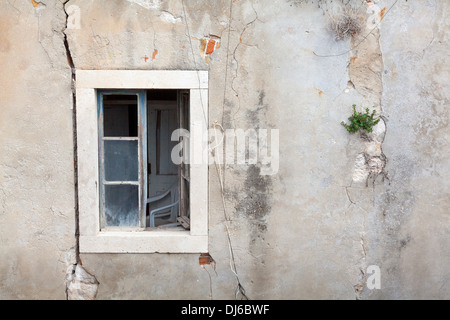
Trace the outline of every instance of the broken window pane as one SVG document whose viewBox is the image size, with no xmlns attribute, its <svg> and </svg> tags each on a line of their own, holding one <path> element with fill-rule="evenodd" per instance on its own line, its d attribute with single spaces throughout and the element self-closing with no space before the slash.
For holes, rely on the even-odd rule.
<svg viewBox="0 0 450 320">
<path fill-rule="evenodd" d="M 104 140 L 104 175 L 106 181 L 139 181 L 138 149 L 138 140 Z"/>
<path fill-rule="evenodd" d="M 135 227 L 139 226 L 139 185 L 105 185 L 105 217 L 107 227 Z"/>
</svg>

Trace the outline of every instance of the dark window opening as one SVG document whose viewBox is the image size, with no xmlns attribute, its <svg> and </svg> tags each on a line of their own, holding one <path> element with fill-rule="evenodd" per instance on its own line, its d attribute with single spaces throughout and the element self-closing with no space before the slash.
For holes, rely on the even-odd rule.
<svg viewBox="0 0 450 320">
<path fill-rule="evenodd" d="M 104 134 L 105 137 L 138 137 L 138 110 L 136 95 L 104 95 L 103 100 Z"/>
</svg>

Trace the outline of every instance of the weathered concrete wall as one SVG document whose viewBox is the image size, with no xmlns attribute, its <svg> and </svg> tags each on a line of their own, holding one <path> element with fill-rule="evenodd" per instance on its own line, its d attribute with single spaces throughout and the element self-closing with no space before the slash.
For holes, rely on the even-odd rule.
<svg viewBox="0 0 450 320">
<path fill-rule="evenodd" d="M 80 254 L 83 267 L 99 281 L 97 298 L 102 299 L 310 299 L 360 299 L 449 298 L 449 186 L 448 121 L 449 81 L 448 45 L 450 5 L 445 1 L 355 1 L 351 3 L 364 11 L 362 32 L 339 42 L 327 28 L 330 17 L 340 12 L 336 2 L 287 0 L 267 1 L 231 1 L 226 0 L 208 1 L 97 1 L 85 0 L 29 2 L 0 1 L 2 30 L 0 48 L 1 81 L 0 150 L 0 275 L 0 298 L 65 298 L 66 273 L 74 263 L 75 230 L 71 74 L 63 41 L 66 34 L 75 69 L 198 69 L 210 71 L 210 126 L 216 121 L 226 129 L 280 129 L 280 161 L 277 175 L 261 176 L 259 165 L 238 165 L 210 166 L 209 245 L 214 264 L 199 267 L 198 254 Z M 350 115 L 352 104 L 377 110 L 383 117 L 371 135 L 350 135 L 339 123 Z M 381 270 L 381 290 L 369 290 L 366 285 L 368 265 L 378 265 Z M 66 29 L 66 11 L 72 4 L 80 8 L 80 28 Z"/>
<path fill-rule="evenodd" d="M 369 217 L 368 259 L 379 263 L 385 271 L 383 290 L 369 293 L 372 298 L 383 298 L 448 299 L 450 294 L 449 287 L 449 217 L 449 150 L 448 146 L 449 128 L 449 107 L 450 92 L 448 82 L 450 71 L 448 60 L 449 44 L 449 21 L 450 3 L 446 1 L 409 2 L 398 2 L 382 24 L 380 42 L 383 53 L 383 86 L 382 105 L 388 127 L 383 149 L 388 159 L 387 168 L 390 179 L 389 186 L 377 186 L 374 191 L 374 209 Z"/>
<path fill-rule="evenodd" d="M 66 18 L 62 4 L 58 2 L 34 7 L 30 1 L 2 1 L 0 3 L 0 67 L 2 71 L 0 78 L 0 245 L 0 299 L 37 299 L 44 298 L 65 299 L 65 282 L 66 270 L 74 261 L 71 248 L 75 246 L 73 147 L 71 81 L 70 70 L 67 64 L 62 32 L 65 28 Z"/>
</svg>

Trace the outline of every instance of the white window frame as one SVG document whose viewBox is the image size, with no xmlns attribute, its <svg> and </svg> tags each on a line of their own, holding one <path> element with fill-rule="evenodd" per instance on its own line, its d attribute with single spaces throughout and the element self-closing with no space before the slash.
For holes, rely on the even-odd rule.
<svg viewBox="0 0 450 320">
<path fill-rule="evenodd" d="M 78 176 L 79 214 L 79 249 L 81 253 L 208 253 L 208 162 L 190 163 L 190 230 L 182 230 L 158 229 L 143 231 L 113 230 L 100 230 L 99 195 L 99 163 L 97 90 L 104 89 L 190 89 L 190 132 L 207 132 L 208 112 L 208 71 L 150 70 L 76 70 L 76 100 Z M 190 150 L 199 149 L 195 139 L 190 139 Z"/>
</svg>

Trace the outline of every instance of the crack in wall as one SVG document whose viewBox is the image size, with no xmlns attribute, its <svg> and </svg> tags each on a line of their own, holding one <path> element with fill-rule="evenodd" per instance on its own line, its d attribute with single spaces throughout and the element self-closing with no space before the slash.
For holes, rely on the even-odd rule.
<svg viewBox="0 0 450 320">
<path fill-rule="evenodd" d="M 265 224 L 264 217 L 268 206 L 263 192 L 258 194 L 255 199 L 250 195 L 244 195 L 245 201 L 239 202 L 234 206 L 237 213 L 245 215 L 251 226 L 254 234 L 260 232 L 264 232 L 267 228 Z M 230 88 L 237 100 L 237 108 L 231 116 L 231 110 L 227 112 L 230 118 L 230 124 L 236 120 L 236 116 L 241 108 L 241 101 L 238 90 L 235 88 L 234 83 L 239 75 L 239 62 L 236 55 L 239 48 L 243 43 L 242 39 L 248 28 L 252 26 L 255 22 L 259 20 L 258 14 L 253 5 L 251 4 L 255 17 L 250 21 L 245 24 L 240 32 L 238 41 L 231 55 L 235 65 L 234 75 L 232 77 L 230 81 Z M 240 293 L 242 299 L 249 300 L 245 290 L 241 283 L 237 274 L 235 262 L 233 257 L 233 266 L 232 271 L 235 273 L 238 283 L 235 294 L 236 299 Z M 256 166 L 251 166 L 247 172 L 247 183 L 250 183 L 251 178 L 257 180 L 261 178 L 259 170 Z M 229 43 L 231 36 L 232 10 L 230 6 L 230 13 L 228 39 L 227 54 L 229 51 Z M 247 115 L 254 120 L 252 123 L 256 122 L 256 113 L 250 113 Z M 227 87 L 225 80 L 224 105 L 225 107 L 225 95 Z M 260 101 L 262 101 L 264 97 L 264 91 L 260 95 Z M 223 109 L 222 123 L 223 123 L 225 114 L 225 109 Z M 230 254 L 233 254 L 230 241 Z M 238 200 L 238 195 L 235 194 L 234 198 Z M 266 181 L 262 184 L 266 187 Z M 228 53 L 226 63 L 228 64 Z M 254 243 L 255 239 L 254 240 L 250 243 Z"/>
<path fill-rule="evenodd" d="M 66 23 L 65 28 L 62 32 L 64 39 L 64 45 L 68 64 L 71 69 L 71 80 L 72 102 L 73 106 L 72 108 L 73 130 L 73 141 L 74 171 L 74 185 L 75 207 L 75 229 L 76 245 L 75 249 L 76 255 L 76 260 L 78 264 L 80 260 L 79 255 L 79 210 L 78 187 L 78 178 L 77 139 L 77 133 L 76 110 L 76 92 L 75 88 L 76 80 L 76 71 L 72 55 L 70 49 L 66 32 L 68 23 L 69 15 L 65 9 L 65 4 L 71 0 L 66 0 L 68 1 L 63 2 L 64 10 L 66 17 Z"/>
<path fill-rule="evenodd" d="M 2 187 L 0 190 L 3 195 L 2 197 L 0 194 L 0 206 L 1 204 L 0 216 L 6 212 L 6 201 L 7 197 L 6 193 Z"/>
<path fill-rule="evenodd" d="M 52 49 L 56 51 L 54 37 L 56 37 L 63 42 L 64 49 L 61 53 L 65 51 L 68 66 L 70 67 L 71 77 L 72 109 L 72 126 L 74 178 L 74 199 L 75 231 L 75 246 L 66 253 L 66 290 L 66 299 L 71 300 L 88 300 L 95 299 L 99 283 L 95 277 L 87 272 L 82 266 L 79 251 L 79 210 L 78 187 L 77 131 L 76 112 L 76 92 L 75 88 L 76 78 L 76 71 L 66 32 L 69 27 L 69 14 L 65 6 L 71 0 L 59 1 L 54 5 L 54 9 L 63 11 L 65 16 L 63 27 L 57 27 L 52 24 L 52 31 L 51 35 L 46 34 L 45 37 L 41 37 L 41 15 L 44 10 L 52 10 L 51 6 L 44 3 L 31 0 L 31 3 L 37 16 L 38 21 L 37 34 L 37 41 L 44 51 L 49 61 L 50 69 L 61 68 L 56 62 L 58 57 L 60 57 L 59 53 L 55 54 L 50 54 Z M 45 233 L 47 227 L 42 230 L 37 232 L 35 235 L 39 237 Z M 50 209 L 53 213 L 59 215 L 53 206 Z M 55 17 L 48 14 L 43 16 L 47 19 Z M 65 250 L 56 244 L 59 251 Z M 20 15 L 21 12 L 14 6 Z M 12 4 L 8 1 L 11 6 Z"/>
<path fill-rule="evenodd" d="M 10 0 L 7 0 L 8 4 L 16 10 L 20 17 L 21 13 L 21 12 L 15 5 L 15 0 L 14 3 L 11 4 Z"/>
<path fill-rule="evenodd" d="M 225 202 L 224 195 L 224 181 L 222 180 L 225 176 L 225 171 L 222 177 L 220 173 L 216 162 L 216 168 L 218 176 L 220 183 L 220 187 L 222 198 L 223 211 L 225 219 L 224 224 L 226 229 L 226 233 L 230 257 L 230 268 L 234 275 L 235 275 L 237 284 L 235 292 L 235 298 L 238 299 L 239 294 L 242 300 L 249 300 L 245 292 L 244 288 L 241 284 L 239 276 L 237 270 L 234 256 L 234 252 L 232 244 L 231 237 L 228 224 L 230 221 L 227 215 Z M 223 116 L 225 113 L 224 110 L 225 106 L 227 83 L 228 64 L 229 48 L 231 29 L 233 6 L 233 0 L 230 0 L 230 8 L 228 26 L 228 35 L 227 52 L 225 72 L 225 78 L 223 110 Z M 192 57 L 195 67 L 198 71 L 195 55 L 192 42 L 193 38 L 191 34 L 187 17 L 185 5 L 183 0 L 181 2 L 185 24 L 187 34 L 186 35 L 189 41 Z M 210 277 L 210 294 L 212 297 L 212 283 Z M 222 115 L 222 124 L 223 122 L 223 117 Z"/>
<path fill-rule="evenodd" d="M 66 0 L 63 4 L 63 9 L 66 16 L 65 28 L 61 31 L 64 37 L 64 45 L 68 64 L 71 70 L 72 111 L 73 127 L 73 146 L 74 168 L 74 200 L 75 222 L 75 236 L 74 259 L 68 269 L 66 275 L 66 298 L 69 300 L 92 300 L 96 297 L 99 283 L 95 277 L 87 272 L 82 266 L 79 249 L 79 239 L 80 235 L 79 226 L 79 205 L 78 182 L 78 162 L 77 123 L 76 84 L 76 70 L 69 43 L 67 34 L 69 15 L 65 7 L 70 0 Z"/>
<path fill-rule="evenodd" d="M 232 56 L 234 61 L 236 65 L 235 69 L 235 73 L 230 83 L 231 89 L 234 92 L 235 96 L 238 100 L 238 107 L 236 111 L 234 112 L 233 117 L 232 116 L 234 122 L 235 119 L 236 114 L 237 115 L 241 108 L 241 103 L 240 99 L 239 94 L 235 88 L 234 86 L 234 82 L 238 76 L 239 68 L 239 63 L 236 57 L 236 52 L 241 44 L 245 44 L 242 42 L 242 38 L 247 29 L 256 21 L 259 20 L 257 12 L 253 6 L 252 4 L 252 8 L 255 14 L 255 18 L 251 21 L 246 24 L 242 30 L 239 36 L 239 40 L 235 48 L 234 48 Z M 231 26 L 231 22 L 230 20 L 230 24 Z"/>
<path fill-rule="evenodd" d="M 389 179 L 385 170 L 387 159 L 382 148 L 386 133 L 386 122 L 383 116 L 381 103 L 383 87 L 382 76 L 384 65 L 381 49 L 379 24 L 383 18 L 386 8 L 381 9 L 376 5 L 367 6 L 366 21 L 366 25 L 363 31 L 359 34 L 353 36 L 351 40 L 350 59 L 348 67 L 349 77 L 349 83 L 362 98 L 360 109 L 366 109 L 375 110 L 380 121 L 374 128 L 373 132 L 360 131 L 359 136 L 362 140 L 364 144 L 364 150 L 358 154 L 355 161 L 352 179 L 352 184 L 364 183 L 367 188 L 371 179 L 374 188 L 378 177 L 382 176 L 384 182 L 385 178 Z M 359 281 L 353 286 L 357 300 L 361 299 L 364 291 L 367 278 L 365 270 L 368 268 L 368 248 L 366 240 L 364 236 L 366 229 L 366 217 L 367 211 L 364 210 L 360 234 L 361 256 L 357 264 L 360 270 Z M 345 187 L 347 197 L 351 204 L 357 206 L 358 200 L 350 198 L 348 187 Z"/>
<path fill-rule="evenodd" d="M 387 174 L 384 169 L 386 165 L 387 159 L 382 150 L 382 144 L 384 140 L 386 129 L 386 124 L 385 119 L 382 115 L 381 99 L 382 89 L 382 78 L 383 64 L 381 49 L 379 41 L 380 35 L 379 28 L 370 29 L 370 34 L 364 37 L 361 43 L 361 36 L 356 36 L 352 38 L 352 45 L 351 56 L 349 66 L 349 75 L 350 81 L 355 89 L 362 97 L 362 109 L 368 108 L 376 110 L 379 117 L 380 121 L 374 128 L 374 132 L 361 132 L 359 137 L 363 139 L 365 146 L 365 150 L 358 155 L 355 164 L 355 171 L 353 177 L 353 182 L 359 182 L 365 180 L 367 187 L 370 179 L 373 179 L 373 185 L 380 174 L 383 178 L 387 178 Z M 375 18 L 381 19 L 380 12 L 383 12 L 376 5 L 372 5 L 368 10 L 366 32 L 371 28 L 370 22 L 374 23 Z M 359 47 L 354 46 L 357 42 Z"/>
<path fill-rule="evenodd" d="M 210 300 L 213 300 L 213 292 L 212 279 L 210 271 L 209 272 L 208 267 L 211 267 L 214 272 L 215 272 L 216 276 L 218 275 L 216 269 L 216 264 L 215 260 L 211 257 L 209 253 L 205 254 L 201 254 L 199 260 L 199 262 L 202 268 L 208 273 L 209 281 L 209 296 Z"/>
</svg>

